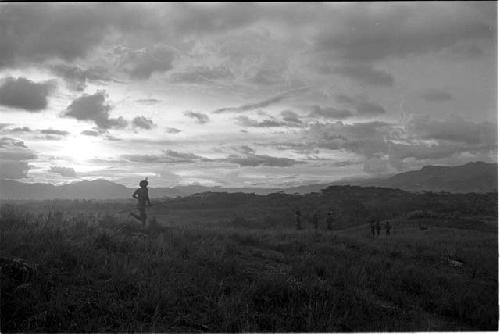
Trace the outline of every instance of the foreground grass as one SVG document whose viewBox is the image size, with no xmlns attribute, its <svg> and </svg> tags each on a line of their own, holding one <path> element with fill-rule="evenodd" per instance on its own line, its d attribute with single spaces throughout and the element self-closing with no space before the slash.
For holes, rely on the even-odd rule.
<svg viewBox="0 0 500 334">
<path fill-rule="evenodd" d="M 1 332 L 38 331 L 68 331 L 72 332 L 135 331 L 157 332 L 174 331 L 251 332 L 260 331 L 330 331 L 496 330 L 498 319 L 498 297 L 497 238 L 496 233 L 435 228 L 425 232 L 412 229 L 401 229 L 389 238 L 370 239 L 358 230 L 316 234 L 310 231 L 272 230 L 210 229 L 151 226 L 147 231 L 142 231 L 135 225 L 105 221 L 95 224 L 84 222 L 73 224 L 28 223 L 10 218 L 0 220 L 0 242 L 2 257 L 19 257 L 38 267 L 34 275 L 21 284 L 2 274 Z M 458 259 L 463 265 L 456 268 L 449 265 L 449 259 Z"/>
</svg>

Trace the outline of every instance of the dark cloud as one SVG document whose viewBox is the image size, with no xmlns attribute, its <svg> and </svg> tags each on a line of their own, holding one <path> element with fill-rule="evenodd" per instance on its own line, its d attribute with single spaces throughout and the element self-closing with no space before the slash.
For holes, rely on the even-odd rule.
<svg viewBox="0 0 500 334">
<path fill-rule="evenodd" d="M 90 130 L 85 130 L 81 132 L 81 134 L 89 136 L 99 136 L 100 133 L 96 131 Z"/>
<path fill-rule="evenodd" d="M 239 155 L 229 155 L 225 160 L 225 161 L 243 166 L 253 166 L 251 167 L 260 166 L 285 167 L 292 166 L 298 163 L 296 160 L 287 158 L 280 158 L 267 155 L 258 155 L 250 153 L 241 156 Z"/>
<path fill-rule="evenodd" d="M 364 170 L 372 174 L 380 174 L 413 168 L 420 163 L 431 164 L 444 161 L 440 159 L 455 159 L 457 164 L 471 161 L 476 157 L 480 160 L 489 155 L 495 155 L 497 149 L 496 126 L 491 123 L 476 123 L 459 119 L 433 120 L 427 117 L 414 119 L 408 122 L 404 128 L 400 125 L 381 122 L 374 122 L 346 124 L 342 122 L 312 124 L 305 132 L 304 143 L 310 148 L 322 148 L 356 153 L 364 159 Z"/>
<path fill-rule="evenodd" d="M 452 118 L 445 120 L 432 120 L 428 117 L 416 118 L 410 121 L 407 126 L 409 132 L 414 136 L 424 139 L 431 139 L 455 142 L 470 145 L 486 145 L 490 147 L 496 146 L 497 138 L 497 130 L 496 125 L 488 122 L 478 123 L 464 120 L 460 118 Z"/>
<path fill-rule="evenodd" d="M 238 147 L 233 147 L 234 150 L 240 153 L 247 154 L 255 154 L 255 150 L 247 145 L 243 145 Z"/>
<path fill-rule="evenodd" d="M 246 104 L 236 107 L 234 107 L 220 108 L 214 111 L 214 113 L 235 112 L 240 112 L 258 109 L 263 108 L 268 106 L 279 102 L 286 98 L 289 94 L 281 94 L 276 96 L 275 96 L 268 99 L 264 100 L 254 103 Z"/>
<path fill-rule="evenodd" d="M 156 104 L 162 101 L 157 99 L 152 98 L 149 98 L 145 99 L 139 99 L 135 101 L 137 102 L 148 105 Z"/>
<path fill-rule="evenodd" d="M 37 140 L 50 141 L 60 141 L 64 139 L 60 136 L 52 135 L 45 135 L 43 136 L 39 136 L 33 137 Z"/>
<path fill-rule="evenodd" d="M 50 173 L 53 173 L 58 174 L 64 177 L 75 177 L 77 176 L 76 172 L 73 168 L 67 167 L 55 166 L 51 166 L 49 170 Z"/>
<path fill-rule="evenodd" d="M 210 120 L 207 114 L 200 113 L 189 111 L 187 111 L 183 113 L 186 116 L 194 119 L 200 124 L 204 124 L 209 122 Z"/>
<path fill-rule="evenodd" d="M 106 95 L 104 91 L 99 91 L 92 95 L 85 94 L 74 100 L 67 108 L 63 116 L 74 118 L 78 120 L 93 121 L 99 129 L 106 130 L 112 128 L 126 128 L 127 122 L 121 117 L 114 119 L 110 118 L 109 112 L 113 108 L 106 103 Z"/>
<path fill-rule="evenodd" d="M 69 132 L 68 131 L 60 130 L 46 129 L 40 130 L 40 133 L 43 134 L 54 135 L 58 135 L 65 136 L 69 134 Z"/>
<path fill-rule="evenodd" d="M 435 2 L 426 4 L 422 11 L 416 11 L 414 5 L 398 4 L 389 8 L 383 4 L 359 4 L 350 6 L 344 11 L 343 15 L 338 17 L 337 25 L 335 30 L 326 30 L 320 34 L 315 42 L 317 50 L 332 52 L 338 57 L 349 62 L 370 62 L 392 57 L 402 57 L 440 51 L 468 40 L 493 39 L 496 33 L 496 25 L 493 20 L 488 24 L 479 15 L 459 4 L 450 5 L 446 3 Z M 377 7 L 382 7 L 386 10 L 377 10 Z M 497 9 L 490 4 L 492 11 Z"/>
<path fill-rule="evenodd" d="M 362 97 L 351 97 L 344 94 L 336 94 L 335 98 L 337 102 L 342 103 L 348 105 L 352 107 L 356 110 L 357 114 L 364 116 L 377 115 L 385 113 L 386 111 L 384 107 L 377 103 L 368 101 Z"/>
<path fill-rule="evenodd" d="M 1 138 L 0 139 L 0 148 L 12 146 L 10 147 L 19 147 L 26 148 L 26 147 L 23 141 L 8 137 L 3 137 Z"/>
<path fill-rule="evenodd" d="M 266 119 L 261 121 L 253 120 L 246 116 L 239 116 L 237 117 L 236 118 L 237 124 L 244 127 L 259 127 L 263 128 L 284 127 L 296 127 L 301 126 L 301 123 L 285 121 L 280 121 L 273 119 Z"/>
<path fill-rule="evenodd" d="M 431 102 L 444 102 L 452 99 L 452 95 L 449 93 L 445 91 L 437 89 L 430 89 L 420 94 L 420 97 L 425 100 Z"/>
<path fill-rule="evenodd" d="M 385 86 L 389 87 L 394 85 L 394 77 L 389 73 L 385 71 L 373 68 L 373 66 L 365 64 L 361 64 L 349 65 L 344 65 L 332 67 L 324 66 L 320 68 L 322 73 L 328 74 L 329 73 L 335 74 L 352 79 L 365 84 L 376 86 Z"/>
<path fill-rule="evenodd" d="M 162 73 L 171 70 L 173 67 L 172 63 L 175 60 L 176 54 L 175 50 L 166 46 L 157 45 L 151 48 L 148 48 L 135 50 L 124 48 L 119 48 L 115 51 L 120 57 L 120 68 L 124 71 L 129 74 L 132 79 L 148 79 L 156 72 Z"/>
<path fill-rule="evenodd" d="M 338 109 L 331 107 L 322 107 L 318 105 L 314 105 L 312 106 L 311 107 L 311 111 L 309 115 L 309 117 L 319 118 L 332 119 L 336 119 L 340 120 L 348 118 L 353 116 L 352 112 L 346 109 Z"/>
<path fill-rule="evenodd" d="M 345 94 L 336 94 L 335 97 L 336 101 L 340 103 L 342 103 L 354 105 L 356 101 L 355 99 Z"/>
<path fill-rule="evenodd" d="M 358 114 L 363 115 L 373 115 L 382 114 L 386 112 L 384 108 L 384 107 L 377 103 L 370 102 L 364 101 L 360 101 L 362 102 L 357 103 L 355 107 Z"/>
<path fill-rule="evenodd" d="M 176 134 L 181 132 L 181 130 L 175 128 L 167 127 L 165 130 L 166 133 L 172 134 Z"/>
<path fill-rule="evenodd" d="M 78 91 L 83 91 L 87 86 L 87 82 L 92 81 L 106 81 L 110 80 L 110 76 L 108 72 L 105 68 L 101 67 L 92 67 L 87 69 L 83 69 L 77 66 L 63 64 L 52 65 L 51 69 L 53 73 L 63 78 L 66 82 L 67 86 L 71 89 Z"/>
<path fill-rule="evenodd" d="M 187 153 L 170 150 L 164 150 L 163 154 L 153 155 L 141 155 L 137 154 L 133 155 L 122 155 L 121 158 L 125 159 L 132 162 L 147 163 L 193 163 L 203 161 L 208 161 L 208 159 L 198 155 L 191 153 Z"/>
<path fill-rule="evenodd" d="M 283 121 L 290 123 L 302 124 L 302 121 L 298 118 L 298 114 L 290 110 L 282 110 L 280 114 L 282 117 Z"/>
<path fill-rule="evenodd" d="M 258 85 L 274 85 L 283 83 L 284 78 L 283 77 L 283 69 L 279 68 L 272 67 L 270 68 L 263 68 L 259 69 L 255 75 L 249 81 Z"/>
<path fill-rule="evenodd" d="M 122 139 L 111 135 L 107 135 L 105 136 L 106 140 L 111 141 L 122 141 Z"/>
<path fill-rule="evenodd" d="M 25 177 L 30 168 L 28 161 L 37 158 L 36 154 L 32 150 L 28 149 L 22 141 L 13 138 L 3 137 L 0 140 L 0 179 L 20 179 Z"/>
<path fill-rule="evenodd" d="M 11 107 L 26 110 L 30 112 L 39 112 L 47 107 L 48 103 L 47 98 L 53 87 L 53 83 L 49 82 L 36 83 L 28 79 L 20 77 L 16 78 L 9 77 L 4 80 L 0 86 L 0 104 Z"/>
<path fill-rule="evenodd" d="M 156 126 L 151 119 L 147 119 L 146 117 L 142 116 L 138 116 L 133 119 L 132 124 L 134 127 L 149 130 Z"/>
<path fill-rule="evenodd" d="M 24 126 L 25 127 L 16 127 L 8 130 L 7 132 L 12 133 L 29 132 L 33 131 L 28 127 Z"/>
<path fill-rule="evenodd" d="M 384 122 L 372 122 L 347 124 L 340 121 L 333 123 L 318 123 L 311 125 L 307 132 L 310 142 L 317 147 L 335 150 L 343 149 L 366 156 L 372 156 L 378 153 L 385 153 L 387 149 L 386 140 L 392 137 L 391 133 L 392 125 Z"/>
<path fill-rule="evenodd" d="M 179 83 L 201 84 L 208 83 L 219 80 L 225 80 L 234 78 L 234 76 L 230 69 L 224 66 L 209 67 L 205 66 L 198 66 L 189 68 L 182 72 L 178 72 L 172 73 L 170 77 L 172 82 Z"/>
<path fill-rule="evenodd" d="M 2 25 L 0 32 L 0 67 L 19 65 L 23 63 L 39 63 L 56 58 L 68 61 L 72 61 L 86 57 L 94 48 L 100 44 L 111 31 L 126 33 L 133 32 L 137 34 L 146 31 L 154 32 L 150 22 L 156 14 L 148 10 L 146 6 L 132 6 L 128 4 L 105 3 L 95 4 L 48 4 L 35 4 L 7 3 L 2 5 L 0 13 L 0 21 Z"/>
</svg>

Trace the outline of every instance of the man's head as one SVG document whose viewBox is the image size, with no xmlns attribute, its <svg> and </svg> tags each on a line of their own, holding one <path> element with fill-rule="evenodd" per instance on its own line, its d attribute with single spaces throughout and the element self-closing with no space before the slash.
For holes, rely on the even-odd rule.
<svg viewBox="0 0 500 334">
<path fill-rule="evenodd" d="M 141 180 L 139 184 L 141 188 L 143 188 L 147 187 L 148 183 L 148 181 L 146 180 Z"/>
</svg>

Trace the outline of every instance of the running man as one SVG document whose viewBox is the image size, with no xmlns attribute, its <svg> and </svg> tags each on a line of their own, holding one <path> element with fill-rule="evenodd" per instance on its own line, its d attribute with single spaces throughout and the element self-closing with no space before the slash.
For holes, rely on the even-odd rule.
<svg viewBox="0 0 500 334">
<path fill-rule="evenodd" d="M 147 179 L 145 180 L 141 180 L 139 184 L 141 187 L 134 191 L 132 197 L 138 200 L 137 205 L 138 210 L 140 215 L 138 215 L 133 212 L 129 214 L 141 222 L 144 228 L 146 225 L 146 221 L 147 217 L 146 212 L 146 202 L 151 207 L 151 203 L 148 194 L 148 183 Z"/>
</svg>

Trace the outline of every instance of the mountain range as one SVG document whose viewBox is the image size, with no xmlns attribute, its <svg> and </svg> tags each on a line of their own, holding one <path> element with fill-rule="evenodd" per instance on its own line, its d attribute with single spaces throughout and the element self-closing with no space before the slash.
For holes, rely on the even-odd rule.
<svg viewBox="0 0 500 334">
<path fill-rule="evenodd" d="M 483 193 L 488 192 L 496 192 L 498 187 L 498 168 L 496 163 L 473 162 L 460 166 L 426 166 L 419 170 L 406 172 L 383 178 L 360 179 L 342 180 L 326 184 L 314 184 L 288 188 L 234 188 L 208 187 L 197 185 L 178 186 L 170 188 L 150 188 L 150 198 L 186 196 L 209 191 L 216 192 L 242 192 L 263 195 L 276 192 L 282 192 L 290 194 L 298 193 L 302 194 L 314 192 L 318 192 L 322 189 L 332 185 L 349 185 L 392 188 L 396 188 L 408 191 L 432 191 L 437 192 L 442 191 L 462 193 L 473 192 Z M 40 200 L 60 198 L 65 199 L 118 199 L 129 198 L 135 190 L 106 180 L 100 179 L 89 181 L 82 181 L 57 186 L 39 183 L 30 184 L 12 180 L 0 180 L 0 199 L 32 200 L 36 199 Z"/>
</svg>

